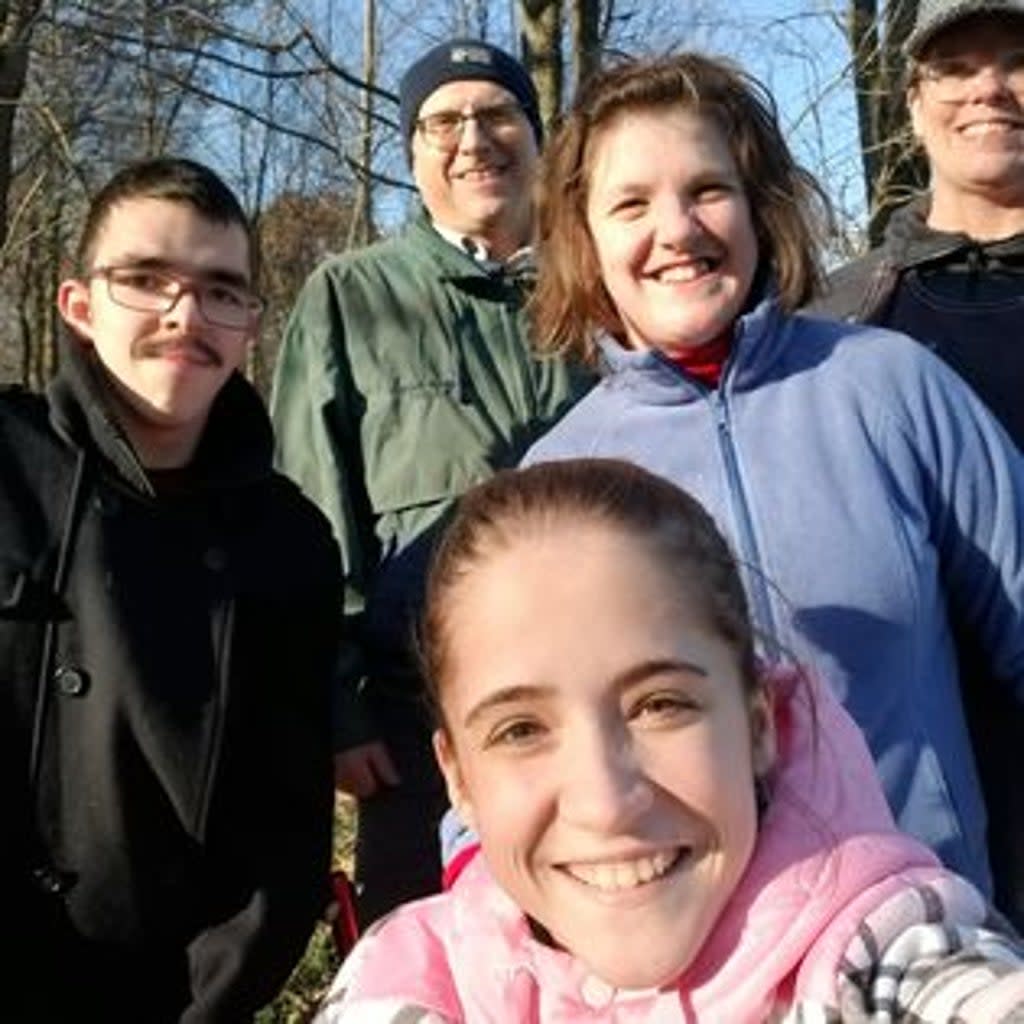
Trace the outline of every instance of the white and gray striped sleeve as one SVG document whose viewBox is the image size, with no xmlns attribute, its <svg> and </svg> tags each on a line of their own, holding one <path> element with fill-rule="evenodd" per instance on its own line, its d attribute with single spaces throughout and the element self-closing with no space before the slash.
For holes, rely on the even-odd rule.
<svg viewBox="0 0 1024 1024">
<path fill-rule="evenodd" d="M 937 883 L 909 887 L 877 908 L 862 923 L 839 965 L 839 1020 L 885 1024 L 1024 1024 L 1024 948 L 1016 938 L 999 930 L 999 922 L 989 916 L 981 897 L 966 883 L 952 877 Z"/>
</svg>

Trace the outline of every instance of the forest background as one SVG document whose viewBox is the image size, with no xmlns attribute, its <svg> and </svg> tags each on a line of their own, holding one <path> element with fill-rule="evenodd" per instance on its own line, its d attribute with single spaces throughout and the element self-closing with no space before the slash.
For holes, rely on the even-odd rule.
<svg viewBox="0 0 1024 1024">
<path fill-rule="evenodd" d="M 479 0 L 15 0 L 0 2 L 0 380 L 41 389 L 58 367 L 56 285 L 70 270 L 76 235 L 90 193 L 125 161 L 162 152 L 190 156 L 214 166 L 236 190 L 256 226 L 259 249 L 259 288 L 267 303 L 261 338 L 247 366 L 252 380 L 266 394 L 285 318 L 305 277 L 325 255 L 365 243 L 399 228 L 416 203 L 397 127 L 397 83 L 405 67 L 431 45 L 456 34 L 486 38 L 522 56 L 538 86 L 544 120 L 550 124 L 591 69 L 621 56 L 695 49 L 730 56 L 760 78 L 776 96 L 784 129 L 799 158 L 824 184 L 838 215 L 828 259 L 835 263 L 878 239 L 889 212 L 924 184 L 924 167 L 909 135 L 903 99 L 905 62 L 899 50 L 916 16 L 917 0 Z M 260 1024 L 307 1021 L 336 965 L 326 929 L 320 931 L 282 998 L 260 1016 Z M 347 860 L 352 815 L 339 817 L 338 856 Z"/>
<path fill-rule="evenodd" d="M 918 0 L 489 0 L 13 0 L 0 3 L 0 380 L 40 389 L 56 371 L 58 322 L 54 299 L 57 283 L 67 271 L 87 195 L 126 160 L 169 151 L 214 165 L 237 191 L 256 224 L 261 255 L 259 288 L 268 302 L 260 344 L 253 352 L 248 372 L 265 393 L 284 321 L 304 277 L 327 254 L 365 243 L 400 226 L 415 200 L 397 129 L 397 83 L 404 68 L 430 45 L 459 33 L 487 38 L 523 56 L 539 87 L 545 121 L 551 122 L 590 69 L 617 56 L 693 48 L 731 56 L 763 80 L 778 99 L 782 123 L 800 160 L 824 182 L 839 214 L 830 259 L 852 255 L 879 234 L 889 210 L 922 184 L 922 166 L 909 141 L 901 86 L 905 64 L 899 48 L 914 20 Z"/>
</svg>

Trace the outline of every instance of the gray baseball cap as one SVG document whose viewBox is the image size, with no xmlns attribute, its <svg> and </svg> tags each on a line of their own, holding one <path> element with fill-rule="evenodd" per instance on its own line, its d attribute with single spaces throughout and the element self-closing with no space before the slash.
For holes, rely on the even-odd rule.
<svg viewBox="0 0 1024 1024">
<path fill-rule="evenodd" d="M 916 59 L 938 34 L 958 22 L 979 15 L 992 15 L 1024 18 L 1024 0 L 920 0 L 914 29 L 908 37 L 903 48 L 905 55 Z"/>
</svg>

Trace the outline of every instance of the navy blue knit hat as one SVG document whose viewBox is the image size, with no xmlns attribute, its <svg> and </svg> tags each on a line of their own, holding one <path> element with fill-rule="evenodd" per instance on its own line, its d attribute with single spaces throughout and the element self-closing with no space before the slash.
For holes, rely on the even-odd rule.
<svg viewBox="0 0 1024 1024">
<path fill-rule="evenodd" d="M 399 85 L 400 109 L 400 125 L 407 152 L 411 156 L 411 140 L 419 110 L 424 100 L 440 86 L 452 81 L 483 80 L 494 82 L 512 94 L 520 103 L 540 145 L 543 133 L 536 90 L 529 75 L 521 63 L 506 52 L 486 42 L 468 38 L 460 38 L 440 44 L 427 52 L 406 71 Z"/>
</svg>

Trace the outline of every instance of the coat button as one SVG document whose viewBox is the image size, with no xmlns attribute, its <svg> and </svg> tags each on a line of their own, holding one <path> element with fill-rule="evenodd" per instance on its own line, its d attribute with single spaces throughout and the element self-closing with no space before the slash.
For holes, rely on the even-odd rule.
<svg viewBox="0 0 1024 1024">
<path fill-rule="evenodd" d="M 66 697 L 77 697 L 82 696 L 87 692 L 89 685 L 87 676 L 85 672 L 73 666 L 59 666 L 55 672 L 54 677 L 55 686 L 59 694 Z"/>
</svg>

